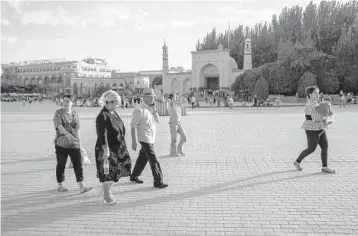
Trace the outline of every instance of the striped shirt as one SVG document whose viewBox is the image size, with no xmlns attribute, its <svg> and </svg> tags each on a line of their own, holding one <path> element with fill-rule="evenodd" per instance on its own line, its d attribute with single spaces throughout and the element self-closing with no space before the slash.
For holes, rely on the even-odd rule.
<svg viewBox="0 0 358 236">
<path fill-rule="evenodd" d="M 314 108 L 320 105 L 315 101 L 311 101 L 309 100 L 306 105 L 304 111 L 305 115 L 310 115 L 312 118 L 312 120 L 305 120 L 302 126 L 302 129 L 307 130 L 314 130 L 318 131 L 319 130 L 323 130 L 327 128 L 327 125 L 323 122 L 323 118 Z"/>
</svg>

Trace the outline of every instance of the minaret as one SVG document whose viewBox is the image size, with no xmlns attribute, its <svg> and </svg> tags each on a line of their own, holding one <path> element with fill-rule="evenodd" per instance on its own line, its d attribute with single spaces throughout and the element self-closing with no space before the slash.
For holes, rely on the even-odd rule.
<svg viewBox="0 0 358 236">
<path fill-rule="evenodd" d="M 245 41 L 244 56 L 244 58 L 243 71 L 252 69 L 252 63 L 251 46 L 251 40 L 250 38 L 246 38 Z"/>
<path fill-rule="evenodd" d="M 168 73 L 169 69 L 168 60 L 168 46 L 167 48 L 166 44 L 164 40 L 164 44 L 162 48 L 163 52 L 162 56 L 163 62 L 162 69 L 163 67 L 163 73 Z"/>
</svg>

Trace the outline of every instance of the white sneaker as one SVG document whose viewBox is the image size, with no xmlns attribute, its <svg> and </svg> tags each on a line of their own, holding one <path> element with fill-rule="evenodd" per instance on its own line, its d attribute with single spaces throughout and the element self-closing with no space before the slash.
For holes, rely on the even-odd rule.
<svg viewBox="0 0 358 236">
<path fill-rule="evenodd" d="M 186 154 L 182 152 L 178 152 L 179 155 L 181 156 L 185 156 Z"/>
<path fill-rule="evenodd" d="M 331 169 L 327 167 L 323 167 L 322 170 L 322 172 L 327 173 L 334 174 L 337 172 L 333 169 Z"/>
</svg>

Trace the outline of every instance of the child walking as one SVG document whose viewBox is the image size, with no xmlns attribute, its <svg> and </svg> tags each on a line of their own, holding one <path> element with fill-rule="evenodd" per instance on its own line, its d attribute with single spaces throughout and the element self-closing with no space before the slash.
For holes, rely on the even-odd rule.
<svg viewBox="0 0 358 236">
<path fill-rule="evenodd" d="M 302 171 L 300 164 L 304 158 L 313 153 L 318 145 L 321 147 L 322 172 L 327 173 L 335 173 L 335 170 L 328 168 L 327 164 L 328 154 L 328 143 L 326 130 L 327 124 L 324 117 L 317 112 L 316 109 L 319 105 L 317 101 L 319 100 L 319 90 L 316 86 L 311 86 L 306 89 L 306 93 L 308 101 L 304 110 L 306 119 L 301 127 L 304 129 L 307 136 L 308 145 L 307 149 L 303 150 L 297 159 L 294 163 L 294 165 L 298 171 Z"/>
</svg>

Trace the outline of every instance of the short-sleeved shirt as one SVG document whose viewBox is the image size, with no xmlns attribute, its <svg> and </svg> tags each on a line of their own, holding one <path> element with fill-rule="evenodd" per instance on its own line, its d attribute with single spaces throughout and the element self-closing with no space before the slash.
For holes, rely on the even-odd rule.
<svg viewBox="0 0 358 236">
<path fill-rule="evenodd" d="M 154 114 L 149 110 L 149 106 L 144 103 L 140 103 L 137 107 L 136 106 L 133 112 L 131 121 L 130 126 L 137 129 L 137 137 L 139 142 L 143 142 L 147 143 L 152 144 L 155 142 L 156 132 L 156 122 L 159 122 L 159 119 L 158 114 Z"/>
<path fill-rule="evenodd" d="M 315 108 L 320 105 L 315 101 L 308 101 L 304 110 L 305 115 L 307 115 L 311 116 L 312 120 L 308 120 L 306 119 L 303 124 L 302 127 L 304 130 L 314 130 L 318 131 L 319 130 L 323 130 L 327 128 L 327 127 L 323 121 L 321 120 L 322 118 L 318 112 L 315 109 Z"/>
<path fill-rule="evenodd" d="M 54 124 L 56 131 L 55 145 L 65 148 L 75 148 L 79 147 L 79 142 L 68 146 L 68 142 L 64 141 L 64 138 L 59 136 L 63 136 L 65 135 L 61 134 L 57 128 L 61 124 L 67 132 L 68 132 L 75 138 L 79 141 L 78 132 L 80 125 L 78 114 L 75 110 L 72 110 L 70 114 L 66 112 L 64 108 L 61 108 L 55 112 L 54 119 Z"/>
</svg>

